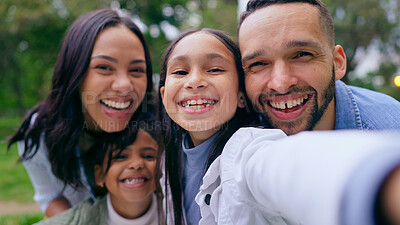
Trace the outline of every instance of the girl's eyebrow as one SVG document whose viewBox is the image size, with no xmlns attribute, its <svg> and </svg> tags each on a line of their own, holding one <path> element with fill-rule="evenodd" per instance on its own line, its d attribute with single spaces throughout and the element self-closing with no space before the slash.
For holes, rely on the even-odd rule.
<svg viewBox="0 0 400 225">
<path fill-rule="evenodd" d="M 117 59 L 106 55 L 97 55 L 90 58 L 93 59 L 100 58 L 116 63 L 119 61 Z M 145 63 L 145 60 L 141 59 L 134 59 L 136 60 L 132 60 L 129 64 L 132 64 Z"/>
<path fill-rule="evenodd" d="M 208 53 L 207 55 L 206 53 L 206 58 L 211 60 L 214 59 L 218 58 L 228 62 L 230 61 L 224 56 L 220 54 L 216 53 Z M 188 58 L 190 58 L 186 55 L 177 55 L 179 56 L 172 57 L 170 60 L 170 62 L 175 61 L 183 61 L 187 59 Z"/>
<path fill-rule="evenodd" d="M 144 147 L 140 150 L 150 150 L 156 152 L 158 151 L 156 148 L 152 147 Z"/>
</svg>

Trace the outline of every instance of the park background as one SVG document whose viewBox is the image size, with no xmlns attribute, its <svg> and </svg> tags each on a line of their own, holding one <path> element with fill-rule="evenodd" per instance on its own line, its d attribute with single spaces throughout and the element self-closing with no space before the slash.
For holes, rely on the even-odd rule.
<svg viewBox="0 0 400 225">
<path fill-rule="evenodd" d="M 147 38 L 151 53 L 154 75 L 154 83 L 157 83 L 162 53 L 172 39 L 185 29 L 196 27 L 209 27 L 223 30 L 235 40 L 239 13 L 244 10 L 247 0 L 146 0 L 121 0 L 117 1 L 107 0 L 87 1 L 75 0 L 1 0 L 0 7 L 0 141 L 13 134 L 29 109 L 46 97 L 51 87 L 51 79 L 54 65 L 64 36 L 69 26 L 78 16 L 95 9 L 112 8 L 133 19 L 139 26 Z M 395 85 L 396 75 L 400 81 L 400 3 L 396 0 L 322 0 L 328 7 L 334 18 L 336 33 L 336 43 L 344 46 L 348 63 L 347 75 L 343 79 L 346 83 L 382 92 L 400 100 L 400 83 Z M 7 153 L 6 142 L 0 144 L 0 224 L 31 224 L 43 217 L 32 199 L 34 192 L 23 166 L 17 163 L 18 155 L 15 144 Z M 10 212 L 14 206 L 14 213 Z"/>
</svg>

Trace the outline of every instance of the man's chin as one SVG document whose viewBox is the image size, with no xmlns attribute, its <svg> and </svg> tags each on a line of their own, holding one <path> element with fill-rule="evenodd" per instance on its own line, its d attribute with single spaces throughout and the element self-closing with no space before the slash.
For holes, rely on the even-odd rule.
<svg viewBox="0 0 400 225">
<path fill-rule="evenodd" d="M 309 130 L 308 126 L 307 128 L 307 123 L 303 121 L 280 121 L 273 119 L 271 120 L 266 117 L 266 115 L 263 115 L 263 124 L 267 127 L 271 127 L 276 129 L 280 129 L 286 133 L 284 134 L 291 135 L 292 135 L 300 132 L 305 130 Z"/>
</svg>

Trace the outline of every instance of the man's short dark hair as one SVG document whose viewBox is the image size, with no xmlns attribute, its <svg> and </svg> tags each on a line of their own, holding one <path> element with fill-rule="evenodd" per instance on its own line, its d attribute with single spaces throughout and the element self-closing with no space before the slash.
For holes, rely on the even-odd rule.
<svg viewBox="0 0 400 225">
<path fill-rule="evenodd" d="M 240 16 L 238 28 L 238 35 L 242 24 L 245 19 L 254 12 L 258 9 L 264 8 L 271 5 L 291 3 L 307 3 L 317 7 L 320 13 L 320 21 L 323 32 L 327 35 L 328 39 L 333 46 L 335 43 L 335 36 L 334 25 L 332 17 L 330 13 L 325 4 L 318 0 L 250 0 L 247 4 L 246 10 Z"/>
</svg>

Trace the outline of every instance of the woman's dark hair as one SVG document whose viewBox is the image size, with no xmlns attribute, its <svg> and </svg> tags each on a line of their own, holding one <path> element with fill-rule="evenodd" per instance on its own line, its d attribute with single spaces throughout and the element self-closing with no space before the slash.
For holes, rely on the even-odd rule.
<svg viewBox="0 0 400 225">
<path fill-rule="evenodd" d="M 108 171 L 111 165 L 113 152 L 117 151 L 116 156 L 120 155 L 124 149 L 125 149 L 136 141 L 138 131 L 140 129 L 150 134 L 157 143 L 159 147 L 158 148 L 156 167 L 154 176 L 156 188 L 155 193 L 157 197 L 158 212 L 159 224 L 165 224 L 164 218 L 165 219 L 162 207 L 163 193 L 159 182 L 162 175 L 162 172 L 160 167 L 161 157 L 163 150 L 161 135 L 161 129 L 159 121 L 155 120 L 152 118 L 148 118 L 140 121 L 136 121 L 128 124 L 128 127 L 123 132 L 115 133 L 103 133 L 100 138 L 96 139 L 95 144 L 82 154 L 82 163 L 85 169 L 89 184 L 93 188 L 95 196 L 103 196 L 108 192 L 106 187 L 100 187 L 96 184 L 94 170 L 95 164 L 105 169 L 104 177 Z M 108 158 L 106 168 L 103 167 L 104 160 L 107 155 Z"/>
<path fill-rule="evenodd" d="M 67 33 L 59 53 L 55 66 L 52 81 L 52 89 L 47 98 L 38 104 L 28 113 L 16 134 L 9 139 L 8 150 L 13 143 L 24 140 L 25 149 L 21 157 L 23 161 L 32 158 L 36 153 L 40 145 L 40 138 L 44 133 L 48 156 L 54 175 L 68 184 L 76 188 L 82 185 L 80 178 L 81 177 L 78 157 L 76 151 L 78 141 L 84 128 L 84 120 L 82 110 L 82 103 L 80 97 L 80 87 L 86 75 L 90 63 L 90 59 L 96 39 L 101 32 L 107 28 L 123 25 L 130 29 L 140 40 L 144 48 L 146 64 L 147 84 L 147 93 L 152 92 L 152 69 L 150 55 L 148 47 L 143 35 L 139 29 L 129 18 L 121 17 L 113 10 L 105 9 L 90 12 L 81 16 L 72 24 Z M 142 111 L 151 109 L 145 94 L 145 98 L 132 117 L 131 122 L 135 120 Z"/>
<path fill-rule="evenodd" d="M 161 100 L 161 96 L 159 92 L 159 99 L 158 104 L 160 116 L 162 123 L 162 133 L 164 138 L 165 150 L 165 165 L 166 175 L 165 184 L 166 196 L 168 195 L 167 180 L 169 180 L 173 202 L 175 224 L 179 225 L 183 224 L 182 201 L 182 193 L 181 182 L 183 174 L 182 149 L 182 135 L 187 132 L 173 121 L 169 117 Z M 223 32 L 217 30 L 206 28 L 201 29 L 191 29 L 179 35 L 169 46 L 165 52 L 162 60 L 160 76 L 159 89 L 164 86 L 167 75 L 167 67 L 170 56 L 178 43 L 184 38 L 190 35 L 198 32 L 202 32 L 213 36 L 226 46 L 227 49 L 231 52 L 234 59 L 239 81 L 239 91 L 244 92 L 244 74 L 241 62 L 241 57 L 239 49 L 235 42 Z M 226 143 L 233 134 L 241 127 L 257 119 L 253 110 L 246 103 L 246 108 L 238 108 L 233 118 L 223 125 L 209 154 L 205 166 L 204 173 L 215 159 L 220 155 Z M 245 96 L 245 103 L 249 102 Z"/>
</svg>

